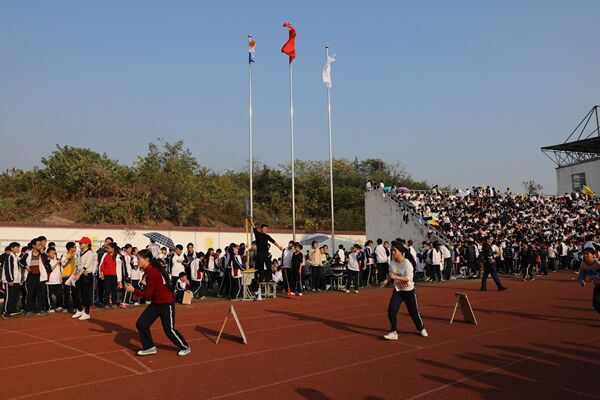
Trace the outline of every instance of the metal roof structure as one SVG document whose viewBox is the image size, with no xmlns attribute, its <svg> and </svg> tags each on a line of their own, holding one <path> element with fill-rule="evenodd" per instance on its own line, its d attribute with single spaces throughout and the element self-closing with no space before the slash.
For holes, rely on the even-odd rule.
<svg viewBox="0 0 600 400">
<path fill-rule="evenodd" d="M 600 159 L 600 121 L 599 110 L 600 106 L 596 105 L 585 116 L 567 138 L 564 143 L 550 146 L 541 147 L 542 152 L 547 156 L 559 167 L 563 167 L 578 164 L 596 159 Z"/>
</svg>

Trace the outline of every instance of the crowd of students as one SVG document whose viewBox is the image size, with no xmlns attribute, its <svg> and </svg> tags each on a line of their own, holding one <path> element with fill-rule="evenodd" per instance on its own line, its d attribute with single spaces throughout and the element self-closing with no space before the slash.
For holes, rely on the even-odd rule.
<svg viewBox="0 0 600 400">
<path fill-rule="evenodd" d="M 163 264 L 176 299 L 181 302 L 187 290 L 198 300 L 210 295 L 239 301 L 242 291 L 242 276 L 248 268 L 258 271 L 251 291 L 258 292 L 258 282 L 275 282 L 279 289 L 299 297 L 308 290 L 317 292 L 333 289 L 357 293 L 361 287 L 382 285 L 388 277 L 393 245 L 402 250 L 404 258 L 412 265 L 415 281 L 441 281 L 458 278 L 482 278 L 482 290 L 487 290 L 485 283 L 488 275 L 493 277 L 500 290 L 505 290 L 496 273 L 513 274 L 524 280 L 530 280 L 561 268 L 579 270 L 586 248 L 600 256 L 598 237 L 600 230 L 600 200 L 574 194 L 556 197 L 525 196 L 499 193 L 492 189 L 475 188 L 471 191 L 451 195 L 436 191 L 417 193 L 383 190 L 424 221 L 439 220 L 439 230 L 452 239 L 447 243 L 434 239 L 417 246 L 410 240 L 394 239 L 391 243 L 380 238 L 375 241 L 367 240 L 363 247 L 357 243 L 347 250 L 340 244 L 332 255 L 327 245 L 320 246 L 315 241 L 305 253 L 302 244 L 290 241 L 286 247 L 281 246 L 270 236 L 266 225 L 254 229 L 255 240 L 248 249 L 245 244 L 231 244 L 222 250 L 209 248 L 206 252 L 196 252 L 192 243 L 170 249 L 152 241 L 146 248 Z M 80 320 L 89 319 L 91 307 L 126 307 L 145 303 L 148 299 L 140 298 L 125 290 L 126 283 L 140 289 L 143 274 L 138 265 L 138 249 L 128 244 L 121 247 L 109 237 L 98 250 L 92 248 L 92 241 L 85 236 L 77 242 L 68 242 L 62 250 L 42 236 L 23 246 L 13 241 L 0 256 L 0 269 L 2 276 L 3 318 L 21 314 L 71 313 Z"/>
</svg>

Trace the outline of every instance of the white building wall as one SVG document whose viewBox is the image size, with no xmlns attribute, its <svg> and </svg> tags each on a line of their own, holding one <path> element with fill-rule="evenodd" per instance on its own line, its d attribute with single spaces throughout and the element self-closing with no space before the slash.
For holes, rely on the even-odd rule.
<svg viewBox="0 0 600 400">
<path fill-rule="evenodd" d="M 561 195 L 573 192 L 573 174 L 585 173 L 586 185 L 596 193 L 600 193 L 600 159 L 596 160 L 590 161 L 584 163 L 571 166 L 556 168 L 557 190 L 557 195 Z"/>
</svg>

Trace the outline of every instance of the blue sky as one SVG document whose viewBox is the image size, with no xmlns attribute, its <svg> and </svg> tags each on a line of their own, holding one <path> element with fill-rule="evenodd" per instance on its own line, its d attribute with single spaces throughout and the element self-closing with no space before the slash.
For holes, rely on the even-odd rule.
<svg viewBox="0 0 600 400">
<path fill-rule="evenodd" d="M 326 159 L 328 155 L 326 92 L 320 78 L 326 42 L 338 56 L 333 68 L 333 106 L 334 156 L 352 159 L 372 157 L 401 162 L 415 178 L 461 187 L 486 183 L 521 190 L 523 180 L 536 179 L 549 192 L 555 191 L 554 165 L 539 150 L 540 146 L 562 142 L 589 109 L 600 102 L 598 76 L 600 57 L 598 49 L 600 2 L 591 0 L 567 1 L 360 1 L 298 2 L 100 1 L 0 0 L 0 138 L 0 168 L 32 168 L 58 144 L 88 147 L 129 164 L 157 137 L 170 141 L 183 139 L 203 165 L 217 170 L 243 167 L 247 161 L 247 34 L 253 34 L 258 44 L 254 72 L 255 159 L 273 165 L 289 161 L 289 97 L 287 57 L 279 52 L 288 35 L 281 23 L 289 21 L 298 29 L 295 80 L 296 156 L 300 159 Z"/>
</svg>

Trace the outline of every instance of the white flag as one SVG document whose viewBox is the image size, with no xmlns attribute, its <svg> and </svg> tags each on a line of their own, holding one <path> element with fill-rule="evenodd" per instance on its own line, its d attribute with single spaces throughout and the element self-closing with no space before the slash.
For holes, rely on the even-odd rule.
<svg viewBox="0 0 600 400">
<path fill-rule="evenodd" d="M 322 75 L 323 83 L 325 83 L 326 87 L 330 89 L 331 87 L 332 89 L 331 70 L 331 63 L 335 61 L 335 54 L 332 56 L 327 56 L 327 59 L 324 67 L 323 68 Z"/>
</svg>

